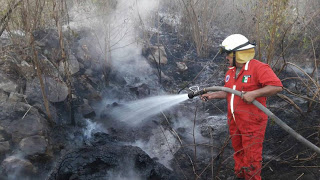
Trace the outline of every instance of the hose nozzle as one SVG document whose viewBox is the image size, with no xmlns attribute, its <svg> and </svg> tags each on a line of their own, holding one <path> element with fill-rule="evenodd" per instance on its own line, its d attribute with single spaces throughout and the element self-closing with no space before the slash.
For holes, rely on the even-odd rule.
<svg viewBox="0 0 320 180">
<path fill-rule="evenodd" d="M 188 88 L 192 91 L 188 93 L 189 100 L 190 99 L 191 99 L 195 97 L 196 96 L 198 96 L 206 93 L 206 90 L 205 89 L 201 90 L 200 91 L 198 86 L 195 86 Z"/>
<path fill-rule="evenodd" d="M 188 95 L 189 99 L 191 99 L 195 96 L 194 92 L 189 92 Z"/>
</svg>

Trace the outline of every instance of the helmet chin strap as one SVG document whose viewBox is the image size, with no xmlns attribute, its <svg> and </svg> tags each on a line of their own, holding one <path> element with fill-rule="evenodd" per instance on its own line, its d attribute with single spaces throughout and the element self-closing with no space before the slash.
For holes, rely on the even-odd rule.
<svg viewBox="0 0 320 180">
<path fill-rule="evenodd" d="M 233 66 L 236 67 L 236 53 L 237 52 L 233 51 Z"/>
</svg>

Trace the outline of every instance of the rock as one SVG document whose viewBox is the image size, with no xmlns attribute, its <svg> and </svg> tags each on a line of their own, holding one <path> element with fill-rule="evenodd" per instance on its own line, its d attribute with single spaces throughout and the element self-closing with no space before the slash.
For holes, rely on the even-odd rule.
<svg viewBox="0 0 320 180">
<path fill-rule="evenodd" d="M 204 119 L 200 121 L 200 132 L 202 136 L 207 138 L 214 139 L 212 143 L 213 143 L 213 146 L 218 147 L 222 147 L 226 140 L 220 137 L 224 137 L 228 136 L 228 129 L 227 120 L 225 115 L 219 115 L 217 116 L 209 116 Z"/>
<path fill-rule="evenodd" d="M 12 135 L 12 138 L 14 142 L 19 142 L 19 140 L 23 138 L 23 137 L 35 135 L 42 135 L 44 130 L 43 131 L 44 126 L 40 117 L 36 116 L 37 115 L 29 114 L 31 115 L 27 115 L 24 119 L 20 119 L 13 122 L 10 126 L 8 130 Z"/>
<path fill-rule="evenodd" d="M 37 45 L 45 47 L 49 49 L 58 49 L 59 47 L 59 37 L 57 31 L 54 29 L 40 29 L 42 30 L 37 30 L 33 32 L 34 37 L 36 41 L 35 42 Z"/>
<path fill-rule="evenodd" d="M 166 168 L 162 165 L 149 157 L 144 151 L 137 147 L 131 146 L 119 146 L 109 143 L 106 145 L 80 148 L 67 153 L 63 156 L 61 158 L 52 172 L 49 176 L 47 180 L 62 179 L 96 179 L 93 177 L 102 176 L 106 179 L 117 179 L 117 177 L 121 177 L 124 179 L 150 179 L 173 180 L 178 179 L 175 173 Z"/>
<path fill-rule="evenodd" d="M 69 54 L 69 59 L 67 60 L 66 65 L 68 68 L 71 75 L 72 75 L 78 72 L 80 69 L 79 63 L 75 56 L 71 54 L 70 56 Z M 59 66 L 59 71 L 63 74 L 65 74 L 64 66 L 65 68 L 64 62 L 60 61 Z"/>
<path fill-rule="evenodd" d="M 20 57 L 15 54 L 11 52 L 9 56 L 3 56 L 6 58 L 1 59 L 0 64 L 0 71 L 1 76 L 4 76 L 10 80 L 17 83 L 21 77 L 22 78 L 23 78 L 23 74 L 22 74 L 18 65 L 20 62 Z"/>
<path fill-rule="evenodd" d="M 37 77 L 30 81 L 27 81 L 26 85 L 26 89 L 25 94 L 28 102 L 32 104 L 37 103 L 35 102 L 42 103 L 43 103 L 43 99 L 40 86 L 40 82 L 38 78 L 39 77 Z"/>
<path fill-rule="evenodd" d="M 178 68 L 179 71 L 183 71 L 182 72 L 187 70 L 188 69 L 187 65 L 183 62 L 176 62 L 176 64 Z"/>
<path fill-rule="evenodd" d="M 65 100 L 68 94 L 68 88 L 66 84 L 58 79 L 56 79 L 49 77 L 50 78 L 46 78 L 45 83 L 46 91 L 48 100 L 52 102 L 60 102 Z"/>
<path fill-rule="evenodd" d="M 36 136 L 32 136 L 22 139 L 20 143 L 19 142 L 19 147 L 22 152 L 26 155 L 31 157 L 36 156 L 42 156 L 46 155 L 46 153 L 48 145 L 47 140 L 46 142 L 45 137 L 37 135 Z"/>
<path fill-rule="evenodd" d="M 155 62 L 159 64 L 159 54 L 160 56 L 160 64 L 167 64 L 168 61 L 164 46 L 152 46 L 148 49 L 144 49 L 143 51 L 146 51 L 147 55 L 148 53 L 147 59 L 152 62 Z"/>
<path fill-rule="evenodd" d="M 112 82 L 114 84 L 118 84 L 123 86 L 127 84 L 126 80 L 125 79 L 121 73 L 114 71 L 110 74 L 110 82 Z"/>
<path fill-rule="evenodd" d="M 6 130 L 5 132 L 5 130 L 1 125 L 0 128 L 0 142 L 7 141 L 11 139 L 11 135 L 9 133 L 8 134 Z"/>
<path fill-rule="evenodd" d="M 18 65 L 21 71 L 21 73 L 23 73 L 25 78 L 28 79 L 32 79 L 35 75 L 36 77 L 36 69 L 35 71 L 34 66 L 26 61 L 22 61 L 20 65 Z"/>
<path fill-rule="evenodd" d="M 106 133 L 102 132 L 98 132 L 93 134 L 93 138 L 90 141 L 90 143 L 94 146 L 100 146 L 110 144 L 116 144 L 118 142 L 115 136 L 112 136 Z"/>
<path fill-rule="evenodd" d="M 84 101 L 86 102 L 80 106 L 79 112 L 81 112 L 81 114 L 82 114 L 84 118 L 93 118 L 97 115 L 96 114 L 94 110 L 88 103 L 88 101 Z"/>
<path fill-rule="evenodd" d="M 20 102 L 16 103 L 12 102 L 7 102 L 5 103 L 0 103 L 0 110 L 1 108 L 0 115 L 0 127 L 2 126 L 3 129 L 7 130 L 9 124 L 18 119 L 21 119 L 26 112 L 30 107 L 30 105 L 25 103 Z M 36 112 L 32 111 L 30 112 L 34 113 Z"/>
<path fill-rule="evenodd" d="M 43 78 L 45 85 L 44 84 L 47 97 L 50 102 L 60 102 L 65 100 L 68 94 L 68 89 L 66 84 L 57 78 L 49 77 L 45 77 Z M 34 81 L 29 81 L 27 82 L 26 93 L 28 101 L 29 102 L 38 102 L 42 103 L 43 102 L 40 84 L 40 82 L 38 78 L 36 78 L 32 80 Z"/>
<path fill-rule="evenodd" d="M 4 91 L 0 90 L 0 104 L 2 102 L 6 102 L 8 98 L 8 96 Z"/>
<path fill-rule="evenodd" d="M 137 96 L 141 98 L 141 97 L 145 97 L 149 95 L 150 95 L 150 89 L 147 84 L 144 83 L 138 86 L 129 88 L 132 92 L 134 92 Z"/>
<path fill-rule="evenodd" d="M 18 176 L 23 174 L 32 175 L 30 174 L 34 174 L 38 171 L 36 169 L 30 161 L 14 156 L 9 156 L 2 162 L 1 167 L 3 173 L 9 176 L 10 175 L 14 175 Z"/>
<path fill-rule="evenodd" d="M 57 30 L 53 29 L 40 29 L 42 30 L 37 30 L 33 32 L 35 39 L 36 45 L 41 46 L 38 48 L 41 48 L 41 51 L 39 51 L 39 54 L 43 52 L 48 58 L 49 59 L 55 62 L 55 63 L 60 60 L 61 55 L 60 50 L 59 36 Z"/>
<path fill-rule="evenodd" d="M 60 76 L 59 71 L 56 66 L 57 66 L 53 60 L 48 57 L 51 55 L 46 55 L 46 56 L 42 54 L 39 54 L 38 57 L 39 62 L 42 62 L 39 64 L 42 72 L 41 73 L 45 76 L 58 77 Z M 61 59 L 59 58 L 58 58 L 59 60 Z M 57 58 L 56 56 L 55 58 Z"/>
<path fill-rule="evenodd" d="M 17 92 L 18 86 L 19 85 L 15 82 L 9 79 L 4 73 L 0 72 L 0 90 L 2 90 L 9 93 L 12 92 Z"/>
<path fill-rule="evenodd" d="M 178 140 L 173 134 L 173 133 L 168 130 L 163 130 L 160 128 L 153 130 L 152 133 L 153 134 L 148 141 L 149 142 L 145 142 L 137 141 L 135 144 L 142 149 L 150 156 L 153 158 L 155 157 L 158 159 L 157 161 L 164 165 L 168 168 L 170 168 L 170 160 L 174 159 L 173 158 L 173 155 L 179 150 L 181 146 Z"/>
<path fill-rule="evenodd" d="M 89 102 L 95 102 L 103 100 L 99 92 L 89 83 L 87 82 L 90 82 L 89 78 L 88 78 L 84 75 L 81 76 L 81 77 L 77 79 L 77 83 L 75 83 L 73 84 L 75 89 L 77 89 L 78 95 L 83 97 L 84 98 L 88 99 Z"/>
<path fill-rule="evenodd" d="M 47 125 L 45 119 L 39 114 L 38 110 L 34 108 L 27 104 L 20 102 L 7 102 L 0 105 L 0 124 L 7 133 L 6 138 L 10 138 L 11 137 L 13 142 L 18 143 L 23 138 L 34 135 L 41 135 L 47 131 Z"/>
<path fill-rule="evenodd" d="M 27 81 L 26 85 L 26 89 L 25 93 L 27 102 L 44 113 L 46 113 L 46 111 L 44 103 L 40 86 L 40 83 L 38 77 L 37 77 L 30 81 Z M 56 111 L 57 111 L 55 107 L 50 103 L 49 102 L 49 107 L 51 114 L 53 120 L 57 122 L 58 120 L 57 114 Z"/>
<path fill-rule="evenodd" d="M 167 81 L 171 81 L 171 78 L 166 75 L 165 73 L 161 72 L 161 76 L 162 80 Z"/>
<path fill-rule="evenodd" d="M 91 62 L 90 58 L 91 59 L 88 48 L 84 43 L 83 45 L 79 46 L 78 47 L 76 53 L 77 51 L 76 55 L 81 61 L 81 62 L 84 66 L 86 68 L 90 68 L 91 66 Z"/>
<path fill-rule="evenodd" d="M 9 96 L 8 101 L 13 102 L 22 102 L 26 96 L 25 95 L 14 92 L 11 92 Z"/>
<path fill-rule="evenodd" d="M 86 69 L 84 73 L 85 75 L 89 76 L 93 76 L 93 72 L 92 69 Z"/>
<path fill-rule="evenodd" d="M 6 141 L 5 140 L 5 138 L 3 134 L 1 132 L 0 135 L 0 142 Z"/>
<path fill-rule="evenodd" d="M 0 142 L 0 155 L 3 155 L 7 153 L 10 149 L 10 145 L 9 141 L 3 141 L 5 142 Z"/>
</svg>

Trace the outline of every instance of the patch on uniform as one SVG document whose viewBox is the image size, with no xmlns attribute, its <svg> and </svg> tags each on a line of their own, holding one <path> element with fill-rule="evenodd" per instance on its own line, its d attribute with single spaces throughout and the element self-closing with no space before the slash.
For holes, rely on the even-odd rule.
<svg viewBox="0 0 320 180">
<path fill-rule="evenodd" d="M 247 83 L 250 82 L 251 75 L 244 75 L 242 81 L 243 83 Z"/>
<path fill-rule="evenodd" d="M 227 75 L 225 79 L 225 82 L 228 82 L 230 78 L 230 75 Z"/>
</svg>

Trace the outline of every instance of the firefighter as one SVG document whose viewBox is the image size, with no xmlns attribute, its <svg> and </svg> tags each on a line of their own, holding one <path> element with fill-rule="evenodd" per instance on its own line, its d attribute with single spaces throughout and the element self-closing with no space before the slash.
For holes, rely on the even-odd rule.
<svg viewBox="0 0 320 180">
<path fill-rule="evenodd" d="M 234 34 L 227 37 L 221 44 L 221 52 L 226 54 L 226 58 L 230 65 L 225 76 L 225 85 L 223 86 L 242 92 L 242 96 L 240 97 L 233 94 L 222 91 L 204 94 L 200 97 L 204 101 L 212 99 L 219 99 L 226 98 L 228 103 L 228 119 L 229 131 L 234 151 L 234 158 L 235 164 L 234 168 L 237 179 L 254 180 L 261 180 L 262 154 L 263 141 L 268 118 L 266 114 L 253 105 L 252 101 L 256 100 L 266 107 L 266 97 L 271 96 L 281 91 L 283 86 L 280 80 L 275 74 L 268 64 L 263 63 L 255 59 L 253 59 L 255 55 L 255 44 L 250 43 L 246 37 L 240 34 Z"/>
</svg>

